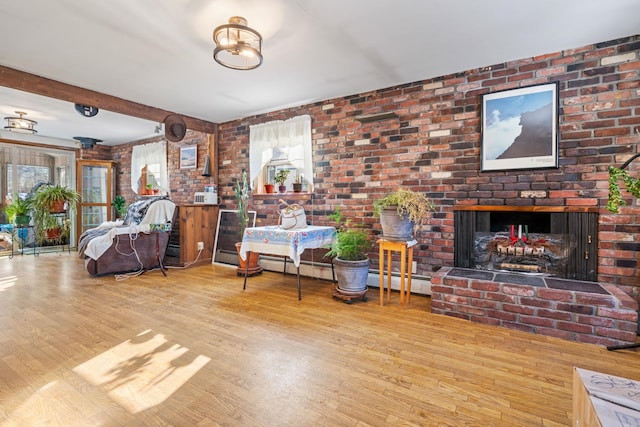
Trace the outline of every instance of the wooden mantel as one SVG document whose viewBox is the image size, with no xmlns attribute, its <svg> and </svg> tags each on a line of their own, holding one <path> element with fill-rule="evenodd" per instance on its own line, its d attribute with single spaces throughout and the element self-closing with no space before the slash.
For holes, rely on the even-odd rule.
<svg viewBox="0 0 640 427">
<path fill-rule="evenodd" d="M 459 205 L 454 207 L 454 211 L 472 211 L 517 212 L 592 212 L 596 213 L 599 211 L 598 207 L 588 206 L 517 206 L 495 205 Z"/>
</svg>

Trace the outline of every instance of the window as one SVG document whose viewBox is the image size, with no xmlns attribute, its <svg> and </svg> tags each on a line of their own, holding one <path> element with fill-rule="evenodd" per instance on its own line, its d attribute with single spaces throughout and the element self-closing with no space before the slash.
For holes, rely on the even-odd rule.
<svg viewBox="0 0 640 427">
<path fill-rule="evenodd" d="M 144 187 L 149 183 L 154 187 L 159 188 L 161 194 L 168 194 L 169 188 L 167 166 L 166 141 L 161 141 L 156 143 L 152 143 L 134 146 L 132 151 L 131 174 L 131 187 L 134 192 L 140 195 L 145 195 Z"/>
<path fill-rule="evenodd" d="M 276 121 L 250 126 L 250 180 L 256 193 L 264 193 L 264 184 L 273 183 L 273 178 L 279 169 L 291 169 L 286 185 L 290 188 L 297 175 L 301 178 L 304 191 L 313 192 L 313 173 L 311 131 L 311 119 L 309 115 L 303 115 L 284 121 Z"/>
</svg>

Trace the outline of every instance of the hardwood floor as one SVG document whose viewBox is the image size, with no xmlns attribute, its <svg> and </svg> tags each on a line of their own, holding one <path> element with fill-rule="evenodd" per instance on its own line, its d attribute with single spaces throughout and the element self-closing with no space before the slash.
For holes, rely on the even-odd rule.
<svg viewBox="0 0 640 427">
<path fill-rule="evenodd" d="M 168 272 L 166 278 L 157 270 L 119 282 L 112 277 L 89 278 L 76 254 L 56 253 L 0 259 L 0 426 L 366 426 L 401 425 L 428 426 L 560 426 L 571 425 L 572 366 L 640 380 L 640 354 L 635 350 L 609 352 L 605 348 L 477 324 L 429 313 L 429 297 L 412 295 L 410 307 L 401 310 L 396 292 L 390 304 L 379 306 L 377 289 L 370 289 L 368 302 L 357 301 L 350 305 L 332 298 L 331 283 L 303 277 L 302 301 L 297 301 L 295 277 L 267 272 L 249 279 L 245 293 L 234 269 L 209 265 Z"/>
</svg>

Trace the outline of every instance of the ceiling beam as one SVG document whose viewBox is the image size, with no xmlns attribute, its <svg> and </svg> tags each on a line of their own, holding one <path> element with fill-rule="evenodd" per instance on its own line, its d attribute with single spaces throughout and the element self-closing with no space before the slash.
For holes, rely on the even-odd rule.
<svg viewBox="0 0 640 427">
<path fill-rule="evenodd" d="M 170 114 L 177 114 L 183 118 L 188 129 L 212 134 L 216 132 L 217 124 L 210 122 L 157 108 L 75 86 L 6 67 L 0 65 L 0 85 L 10 88 L 79 104 L 92 106 L 104 110 L 161 123 Z"/>
</svg>

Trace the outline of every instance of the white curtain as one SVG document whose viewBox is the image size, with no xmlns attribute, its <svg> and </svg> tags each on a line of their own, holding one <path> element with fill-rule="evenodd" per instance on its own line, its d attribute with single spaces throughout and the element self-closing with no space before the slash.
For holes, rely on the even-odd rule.
<svg viewBox="0 0 640 427">
<path fill-rule="evenodd" d="M 311 128 L 311 117 L 307 115 L 295 117 L 285 121 L 274 121 L 250 126 L 250 179 L 256 189 L 261 189 L 263 185 L 263 168 L 272 159 L 275 147 L 286 154 L 288 160 L 308 183 L 308 191 L 313 192 L 313 174 Z"/>
<path fill-rule="evenodd" d="M 158 170 L 160 175 L 156 177 L 161 194 L 169 194 L 169 188 L 167 166 L 167 144 L 165 140 L 158 142 L 134 146 L 132 151 L 131 172 L 131 187 L 136 194 L 139 188 L 138 183 L 141 173 L 142 168 L 146 165 L 154 165 L 153 170 Z"/>
</svg>

